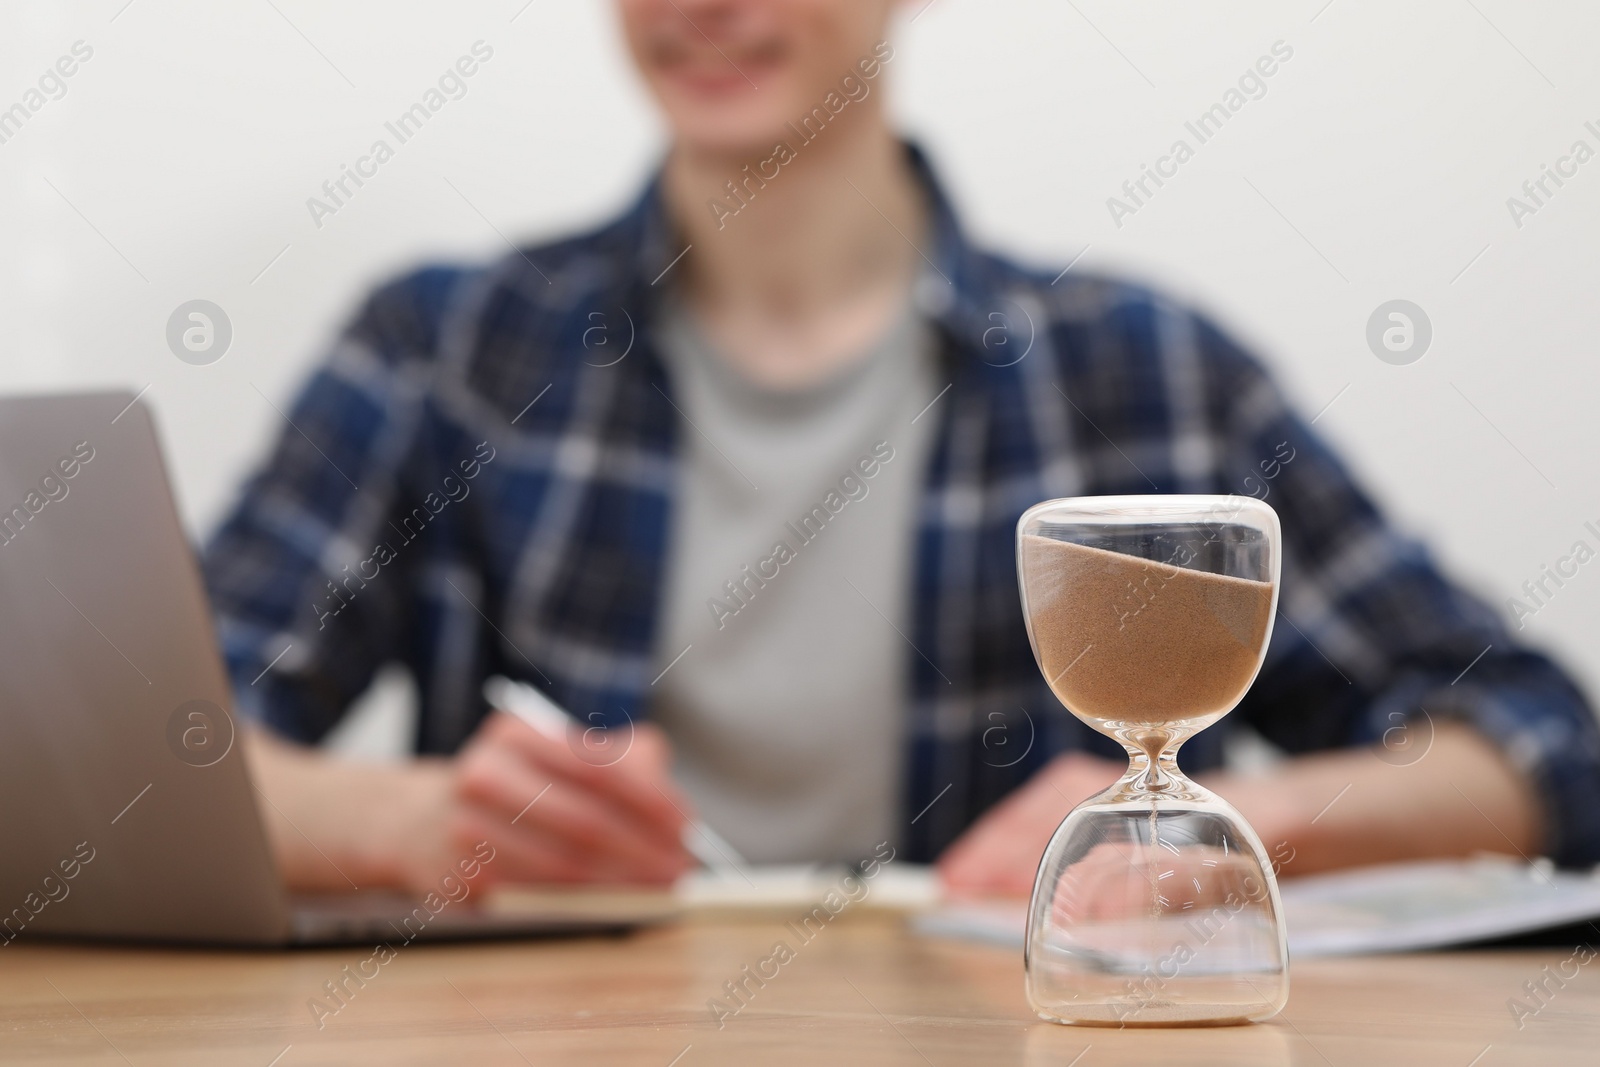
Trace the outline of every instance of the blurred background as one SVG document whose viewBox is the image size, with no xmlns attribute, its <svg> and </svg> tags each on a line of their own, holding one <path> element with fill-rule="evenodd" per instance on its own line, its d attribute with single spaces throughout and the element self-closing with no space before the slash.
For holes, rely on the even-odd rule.
<svg viewBox="0 0 1600 1067">
<path fill-rule="evenodd" d="M 1429 540 L 1456 576 L 1501 607 L 1562 556 L 1581 538 L 1600 550 L 1600 476 L 1594 467 L 1600 375 L 1590 338 L 1600 246 L 1600 70 L 1593 61 L 1600 7 L 1575 0 L 1250 0 L 1227 5 L 1101 0 L 908 0 L 898 23 L 888 89 L 901 127 L 929 148 L 972 232 L 1041 266 L 1136 276 L 1208 311 L 1259 353 L 1405 529 Z M 283 421 L 278 412 L 367 287 L 421 259 L 477 259 L 598 222 L 629 201 L 663 149 L 660 127 L 626 61 L 606 0 L 348 0 L 335 5 L 304 0 L 96 0 L 80 3 L 11 0 L 0 8 L 0 392 L 127 387 L 157 410 L 190 533 L 205 538 Z M 1568 580 L 1524 625 L 1600 695 L 1600 560 Z M 220 306 L 233 329 L 226 355 L 208 366 L 182 362 L 167 345 L 168 317 L 197 298 Z M 341 745 L 371 755 L 394 749 L 404 734 L 405 682 L 390 676 L 342 731 Z M 403 145 L 386 128 L 480 40 L 493 56 Z M 1384 362 L 1368 344 L 1368 320 L 1383 303 L 1412 301 L 1431 323 L 1431 342 Z M 1187 129 L 1278 43 L 1278 70 L 1203 144 Z M 335 213 L 315 218 L 307 203 L 383 137 L 396 151 Z M 1182 137 L 1196 152 L 1141 205 L 1121 190 Z M 1113 217 L 1111 196 L 1137 210 Z"/>
</svg>

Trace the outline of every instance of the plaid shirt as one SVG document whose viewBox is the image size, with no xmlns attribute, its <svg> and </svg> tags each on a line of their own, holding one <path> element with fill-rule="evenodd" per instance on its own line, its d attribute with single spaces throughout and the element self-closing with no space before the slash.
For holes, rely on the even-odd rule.
<svg viewBox="0 0 1600 1067">
<path fill-rule="evenodd" d="M 1538 783 L 1548 820 L 1543 852 L 1569 865 L 1600 860 L 1600 737 L 1585 699 L 1549 660 L 1514 643 L 1493 611 L 1444 579 L 1420 546 L 1391 529 L 1336 457 L 1289 406 L 1261 366 L 1207 320 L 1144 289 L 1074 271 L 1054 279 L 977 250 L 964 239 L 923 158 L 910 150 L 932 204 L 917 298 L 937 337 L 940 381 L 949 384 L 924 414 L 938 423 L 913 538 L 912 600 L 905 652 L 907 756 L 903 796 L 908 858 L 928 859 L 1050 757 L 1073 747 L 1121 758 L 1121 750 L 1068 715 L 1046 688 L 1023 629 L 1014 559 L 1014 528 L 1021 511 L 1043 499 L 1087 494 L 1188 493 L 1264 495 L 1281 517 L 1284 540 L 1280 619 L 1259 679 L 1236 711 L 1181 750 L 1189 772 L 1218 766 L 1228 723 L 1245 722 L 1291 753 L 1376 742 L 1375 757 L 1399 764 L 1425 757 L 1433 724 L 1448 716 L 1471 722 Z M 519 251 L 485 267 L 422 269 L 375 291 L 298 397 L 274 451 L 208 547 L 204 564 L 240 709 L 295 740 L 321 739 L 386 663 L 407 666 L 420 689 L 419 752 L 454 752 L 487 712 L 480 683 L 494 672 L 530 680 L 581 720 L 616 726 L 648 715 L 680 423 L 651 333 L 666 286 L 657 283 L 682 252 L 653 183 L 629 213 L 591 234 Z"/>
</svg>

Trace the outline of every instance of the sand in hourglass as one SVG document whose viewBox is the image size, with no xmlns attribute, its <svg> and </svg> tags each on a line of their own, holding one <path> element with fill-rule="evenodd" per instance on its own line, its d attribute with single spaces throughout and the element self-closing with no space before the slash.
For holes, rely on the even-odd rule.
<svg viewBox="0 0 1600 1067">
<path fill-rule="evenodd" d="M 1269 583 L 1211 573 L 1034 535 L 1024 535 L 1022 552 L 1031 628 L 1042 669 L 1056 695 L 1077 714 L 1101 721 L 1160 724 L 1212 716 L 1227 711 L 1240 699 L 1253 678 L 1271 618 L 1273 586 Z"/>
</svg>

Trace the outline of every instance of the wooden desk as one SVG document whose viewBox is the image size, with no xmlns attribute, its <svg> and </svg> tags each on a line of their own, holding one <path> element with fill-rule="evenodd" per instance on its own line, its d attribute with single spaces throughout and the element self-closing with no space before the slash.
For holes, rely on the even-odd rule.
<svg viewBox="0 0 1600 1067">
<path fill-rule="evenodd" d="M 1309 962 L 1295 965 L 1288 1011 L 1270 1024 L 1223 1029 L 1121 1031 L 1057 1026 L 1032 1019 L 1022 996 L 1020 953 L 915 937 L 895 917 L 849 913 L 803 945 L 776 921 L 694 922 L 615 939 L 404 947 L 319 1030 L 306 1002 L 345 966 L 361 963 L 371 950 L 231 953 L 16 943 L 0 950 L 0 1062 L 7 1064 L 243 1065 L 289 1067 L 313 1064 L 561 1064 L 696 1067 L 706 1064 L 886 1063 L 911 1065 L 1012 1064 L 1102 1067 L 1109 1064 L 1438 1065 L 1445 1067 L 1575 1064 L 1600 1062 L 1600 960 L 1588 964 L 1519 1030 L 1506 1004 L 1546 965 L 1556 968 L 1568 951 L 1471 953 Z M 782 936 L 796 955 L 719 1030 L 706 1002 L 765 956 Z"/>
</svg>

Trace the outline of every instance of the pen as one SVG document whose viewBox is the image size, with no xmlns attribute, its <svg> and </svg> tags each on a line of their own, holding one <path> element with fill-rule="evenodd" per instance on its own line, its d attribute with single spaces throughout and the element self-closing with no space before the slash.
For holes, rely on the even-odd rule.
<svg viewBox="0 0 1600 1067">
<path fill-rule="evenodd" d="M 495 674 L 483 684 L 483 695 L 490 705 L 515 715 L 529 726 L 548 737 L 564 741 L 568 739 L 568 730 L 574 723 L 573 718 L 535 687 Z M 719 872 L 736 872 L 748 865 L 731 844 L 702 820 L 696 819 L 685 825 L 682 835 L 683 846 L 706 867 Z"/>
</svg>

